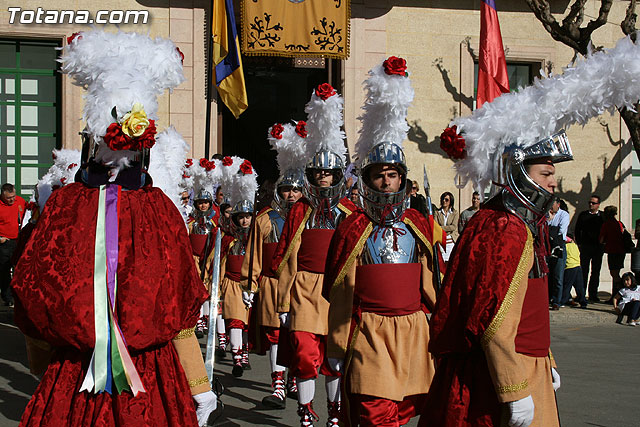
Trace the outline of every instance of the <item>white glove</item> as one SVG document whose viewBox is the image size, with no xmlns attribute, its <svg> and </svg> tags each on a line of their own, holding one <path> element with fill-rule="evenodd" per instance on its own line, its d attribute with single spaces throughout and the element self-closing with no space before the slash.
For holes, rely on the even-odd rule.
<svg viewBox="0 0 640 427">
<path fill-rule="evenodd" d="M 343 371 L 344 365 L 344 360 L 342 359 L 329 357 L 328 359 L 328 363 L 331 369 L 334 371 L 339 373 Z"/>
<path fill-rule="evenodd" d="M 511 427 L 528 427 L 532 423 L 534 416 L 534 404 L 531 395 L 530 395 L 522 399 L 516 401 L 508 402 L 508 405 L 510 413 L 510 417 L 508 425 Z"/>
<path fill-rule="evenodd" d="M 252 306 L 253 302 L 254 294 L 253 292 L 249 293 L 245 291 L 243 291 L 242 294 L 242 299 L 244 304 L 249 308 Z"/>
<path fill-rule="evenodd" d="M 216 410 L 217 406 L 217 398 L 215 394 L 211 391 L 200 393 L 192 396 L 196 403 L 196 412 L 198 423 L 200 427 L 206 426 L 209 416 L 212 412 Z"/>
<path fill-rule="evenodd" d="M 288 328 L 289 326 L 289 313 L 287 312 L 283 312 L 285 313 L 279 313 L 279 317 L 281 325 L 282 326 Z"/>
<path fill-rule="evenodd" d="M 555 368 L 552 367 L 551 374 L 552 372 L 552 383 L 554 391 L 556 391 L 560 388 L 561 384 L 561 381 L 560 376 Z"/>
</svg>

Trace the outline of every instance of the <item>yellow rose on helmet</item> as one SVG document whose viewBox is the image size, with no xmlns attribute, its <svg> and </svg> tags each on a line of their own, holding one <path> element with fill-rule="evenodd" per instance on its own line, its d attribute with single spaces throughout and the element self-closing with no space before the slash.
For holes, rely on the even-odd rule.
<svg viewBox="0 0 640 427">
<path fill-rule="evenodd" d="M 130 111 L 122 118 L 121 125 L 123 133 L 131 138 L 136 138 L 143 134 L 149 125 L 149 121 L 141 103 L 135 103 Z"/>
</svg>

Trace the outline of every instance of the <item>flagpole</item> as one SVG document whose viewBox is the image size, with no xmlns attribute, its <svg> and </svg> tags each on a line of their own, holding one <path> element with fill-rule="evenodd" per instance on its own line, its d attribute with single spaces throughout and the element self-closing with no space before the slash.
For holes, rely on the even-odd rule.
<svg viewBox="0 0 640 427">
<path fill-rule="evenodd" d="M 209 24 L 206 31 L 206 39 L 208 43 L 207 48 L 207 53 L 206 72 L 207 80 L 205 84 L 206 100 L 206 123 L 204 145 L 204 157 L 209 159 L 210 155 L 211 113 L 211 105 L 213 98 L 214 83 L 215 76 L 213 76 L 213 44 L 212 35 L 213 17 L 214 13 L 213 9 L 214 5 L 212 0 L 210 10 L 210 17 Z"/>
</svg>

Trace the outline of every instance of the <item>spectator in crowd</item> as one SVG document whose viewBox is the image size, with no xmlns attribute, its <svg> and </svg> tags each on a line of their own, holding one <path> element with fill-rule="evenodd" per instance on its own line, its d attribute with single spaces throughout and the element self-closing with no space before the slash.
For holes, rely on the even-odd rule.
<svg viewBox="0 0 640 427">
<path fill-rule="evenodd" d="M 563 279 L 563 295 L 561 305 L 570 305 L 574 307 L 586 308 L 587 304 L 581 267 L 580 264 L 580 253 L 577 244 L 575 243 L 573 234 L 567 232 L 566 246 L 565 244 L 566 254 L 566 264 Z M 570 301 L 571 291 L 572 286 L 576 292 L 576 298 Z"/>
<path fill-rule="evenodd" d="M 581 263 L 584 284 L 588 287 L 589 302 L 599 302 L 597 295 L 599 284 L 599 279 L 603 254 L 603 250 L 599 240 L 600 232 L 603 222 L 602 213 L 599 209 L 601 198 L 595 194 L 590 197 L 589 205 L 589 209 L 580 213 L 576 221 L 575 230 L 575 239 L 580 251 Z M 591 275 L 589 279 L 590 266 L 591 268 Z"/>
<path fill-rule="evenodd" d="M 447 262 L 459 235 L 458 230 L 459 214 L 454 207 L 454 197 L 452 193 L 448 192 L 443 192 L 440 198 L 441 207 L 435 212 L 435 219 L 446 233 L 446 247 L 444 252 L 443 250 L 443 260 Z"/>
<path fill-rule="evenodd" d="M 352 202 L 357 206 L 359 207 L 361 206 L 360 202 L 360 198 L 359 191 L 357 187 L 358 186 L 355 186 L 351 188 L 350 196 L 349 197 Z"/>
<path fill-rule="evenodd" d="M 425 216 L 427 215 L 427 207 L 426 198 L 422 195 L 418 193 L 419 189 L 418 181 L 407 180 L 407 186 L 410 190 L 410 207 L 418 211 Z"/>
<path fill-rule="evenodd" d="M 16 247 L 17 239 L 24 215 L 26 203 L 24 199 L 16 194 L 15 188 L 11 183 L 6 183 L 2 185 L 0 192 L 0 283 L 1 295 L 5 306 L 13 306 L 13 299 L 10 286 L 12 265 L 11 261 L 13 253 Z"/>
<path fill-rule="evenodd" d="M 223 191 L 221 186 L 218 186 L 215 193 L 215 197 L 214 201 L 217 206 L 221 206 L 224 202 L 225 199 Z"/>
<path fill-rule="evenodd" d="M 471 206 L 460 213 L 459 221 L 458 226 L 458 231 L 460 235 L 464 228 L 472 216 L 479 210 L 480 206 L 480 196 L 478 192 L 474 190 L 472 197 L 472 202 Z"/>
<path fill-rule="evenodd" d="M 616 323 L 622 323 L 622 320 L 625 315 L 627 316 L 627 325 L 634 326 L 640 324 L 639 320 L 640 316 L 640 291 L 633 273 L 628 272 L 622 275 L 623 287 L 615 295 L 613 298 L 613 304 L 616 311 L 619 314 Z"/>
<path fill-rule="evenodd" d="M 604 245 L 604 252 L 607 253 L 608 266 L 612 279 L 612 297 L 606 303 L 610 304 L 613 303 L 613 297 L 622 286 L 622 280 L 620 276 L 620 270 L 624 267 L 625 251 L 623 240 L 623 232 L 625 228 L 623 224 L 615 218 L 618 212 L 617 206 L 610 206 L 605 207 L 603 215 L 603 224 L 600 232 L 599 239 L 600 243 Z"/>
<path fill-rule="evenodd" d="M 190 195 L 189 191 L 184 190 L 180 195 L 181 205 L 179 209 L 186 223 L 189 217 L 193 212 L 194 208 L 191 204 Z"/>
<path fill-rule="evenodd" d="M 558 310 L 562 302 L 563 292 L 563 279 L 566 262 L 566 255 L 565 242 L 570 221 L 568 212 L 561 209 L 561 199 L 558 197 L 554 197 L 552 205 L 548 215 L 549 234 L 549 238 L 551 249 L 551 255 L 549 258 L 549 288 L 552 310 Z"/>
</svg>

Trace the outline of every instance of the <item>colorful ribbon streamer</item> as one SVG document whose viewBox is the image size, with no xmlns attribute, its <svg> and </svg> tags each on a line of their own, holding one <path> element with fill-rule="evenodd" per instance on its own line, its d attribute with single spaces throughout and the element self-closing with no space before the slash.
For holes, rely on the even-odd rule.
<svg viewBox="0 0 640 427">
<path fill-rule="evenodd" d="M 96 231 L 94 273 L 94 306 L 95 346 L 87 373 L 80 390 L 98 393 L 105 391 L 112 394 L 112 387 L 114 383 L 118 394 L 125 390 L 132 392 L 134 396 L 145 390 L 126 347 L 126 342 L 117 321 L 115 310 L 117 290 L 118 236 L 118 228 L 119 206 L 121 187 L 117 185 L 102 185 L 100 189 Z"/>
</svg>

